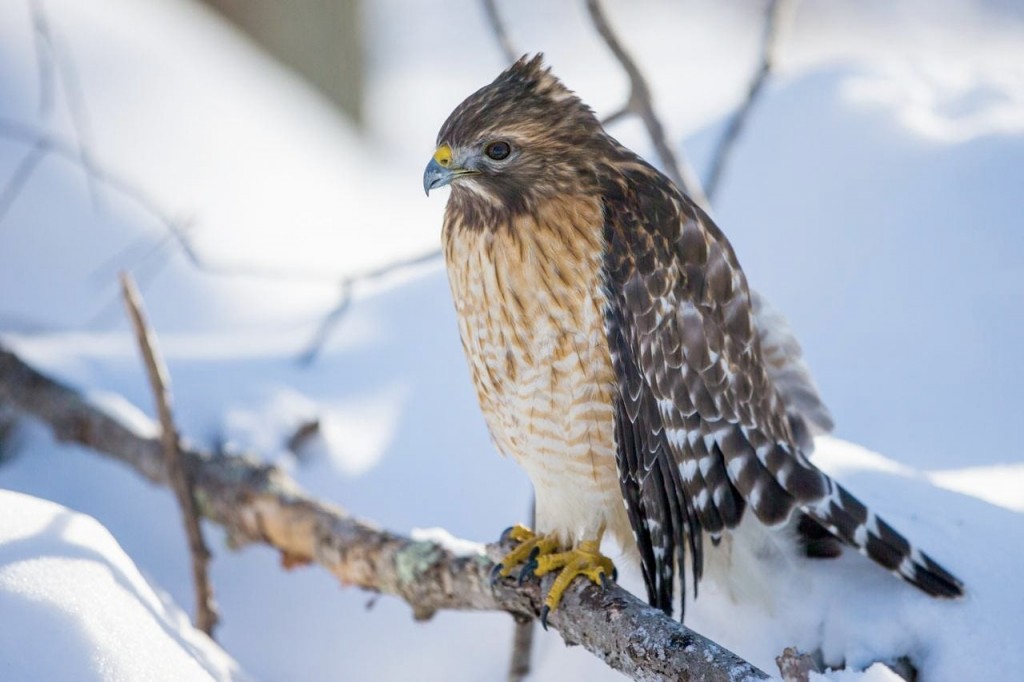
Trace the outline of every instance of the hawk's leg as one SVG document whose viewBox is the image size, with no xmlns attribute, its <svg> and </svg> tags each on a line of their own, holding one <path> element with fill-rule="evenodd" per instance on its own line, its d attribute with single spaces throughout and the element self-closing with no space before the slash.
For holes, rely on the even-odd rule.
<svg viewBox="0 0 1024 682">
<path fill-rule="evenodd" d="M 617 572 L 611 560 L 600 553 L 600 537 L 580 542 L 574 549 L 559 551 L 560 545 L 555 535 L 538 535 L 519 524 L 507 530 L 502 536 L 502 540 L 511 539 L 520 543 L 494 567 L 493 579 L 508 577 L 516 567 L 522 564 L 519 578 L 520 582 L 529 575 L 543 576 L 554 571 L 560 571 L 545 599 L 541 613 L 541 623 L 545 628 L 549 612 L 557 608 L 565 591 L 577 576 L 583 576 L 598 585 L 605 585 L 608 580 L 617 579 Z"/>
</svg>

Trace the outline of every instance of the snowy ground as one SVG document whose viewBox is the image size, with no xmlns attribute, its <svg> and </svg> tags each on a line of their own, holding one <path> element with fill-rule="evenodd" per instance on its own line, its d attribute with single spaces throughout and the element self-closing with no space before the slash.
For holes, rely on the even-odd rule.
<svg viewBox="0 0 1024 682">
<path fill-rule="evenodd" d="M 59 49 L 74 59 L 94 154 L 104 167 L 137 185 L 165 214 L 193 221 L 188 233 L 210 270 L 243 269 L 246 275 L 197 271 L 170 242 L 154 215 L 115 189 L 100 186 L 95 205 L 80 168 L 57 156 L 46 156 L 0 221 L 0 338 L 40 366 L 97 395 L 119 394 L 149 414 L 152 401 L 114 291 L 118 268 L 135 270 L 170 364 L 181 427 L 192 439 L 255 448 L 289 468 L 308 490 L 399 531 L 439 525 L 462 537 L 485 541 L 525 514 L 530 492 L 522 472 L 493 453 L 465 372 L 443 271 L 436 263 L 361 289 L 318 361 L 305 368 L 295 361 L 337 297 L 337 277 L 436 248 L 444 197 L 422 198 L 420 177 L 441 121 L 460 100 L 503 66 L 476 3 L 367 2 L 369 132 L 361 139 L 317 97 L 196 5 L 175 0 L 51 0 L 45 3 Z M 928 680 L 1013 679 L 1024 666 L 1024 590 L 1015 576 L 1024 561 L 1024 455 L 1016 448 L 1024 338 L 1024 12 L 1011 2 L 832 2 L 805 0 L 781 54 L 780 68 L 739 147 L 714 209 L 755 286 L 790 318 L 837 423 L 837 437 L 820 442 L 816 460 L 964 579 L 970 595 L 958 604 L 932 603 L 855 558 L 778 581 L 781 610 L 705 590 L 687 622 L 768 670 L 781 647 L 797 644 L 858 665 L 895 653 L 912 653 Z M 185 547 L 171 495 L 94 456 L 52 443 L 37 425 L 18 428 L 0 470 L 0 486 L 50 500 L 98 519 L 117 542 L 90 520 L 20 495 L 0 493 L 0 679 L 144 679 L 152 662 L 174 679 L 238 679 L 238 667 L 185 626 L 175 606 L 192 604 Z M 342 589 L 317 569 L 283 572 L 269 549 L 229 552 L 213 527 L 213 577 L 224 618 L 218 642 L 255 679 L 501 679 L 511 632 L 509 619 L 495 614 L 441 614 L 429 624 L 415 624 L 403 604 Z M 609 12 L 650 78 L 669 131 L 702 170 L 725 116 L 741 95 L 757 46 L 759 16 L 744 4 L 701 2 L 610 5 Z M 574 3 L 518 2 L 509 29 L 522 50 L 544 50 L 559 74 L 600 112 L 616 109 L 626 84 Z M 44 118 L 28 1 L 0 2 L 0 131 L 16 120 L 70 137 L 75 129 L 64 87 Z M 619 679 L 587 654 L 544 634 L 535 649 L 536 680 Z M 300 465 L 282 447 L 293 427 L 314 414 L 324 423 L 322 448 Z M 0 135 L 0 188 L 5 187 L 29 149 Z M 613 132 L 642 153 L 650 151 L 639 126 L 625 122 Z M 877 668 L 860 679 L 885 679 Z"/>
</svg>

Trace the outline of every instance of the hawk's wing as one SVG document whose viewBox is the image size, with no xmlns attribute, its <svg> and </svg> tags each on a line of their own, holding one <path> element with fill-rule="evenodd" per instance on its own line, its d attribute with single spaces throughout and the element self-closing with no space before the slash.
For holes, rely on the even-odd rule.
<svg viewBox="0 0 1024 682">
<path fill-rule="evenodd" d="M 717 540 L 723 530 L 737 526 L 747 506 L 768 527 L 788 521 L 796 509 L 818 530 L 840 539 L 929 594 L 951 597 L 963 593 L 960 582 L 807 460 L 793 424 L 815 421 L 812 401 L 797 396 L 804 379 L 790 375 L 786 394 L 773 382 L 788 378 L 786 372 L 768 370 L 747 284 L 730 245 L 710 218 L 645 163 L 627 163 L 622 174 L 609 177 L 603 187 L 605 247 L 606 330 L 618 383 L 615 416 L 620 483 L 643 563 L 643 571 L 651 602 L 671 613 L 675 559 L 683 571 L 686 548 L 690 553 L 695 588 L 702 569 L 701 531 Z"/>
<path fill-rule="evenodd" d="M 640 552 L 649 594 L 657 606 L 670 611 L 674 557 L 684 566 L 682 538 L 690 552 L 694 583 L 700 578 L 702 562 L 700 531 L 708 532 L 713 539 L 738 524 L 748 504 L 762 522 L 772 525 L 785 521 L 797 505 L 820 499 L 828 493 L 828 481 L 800 452 L 783 402 L 773 385 L 763 361 L 746 282 L 730 246 L 709 218 L 652 171 L 634 166 L 634 176 L 605 187 L 606 286 L 608 291 L 607 332 L 620 391 L 615 409 L 621 483 Z"/>
<path fill-rule="evenodd" d="M 784 316 L 770 305 L 756 290 L 749 289 L 750 299 L 755 328 L 767 372 L 781 399 L 789 416 L 791 428 L 803 451 L 808 454 L 813 446 L 813 437 L 831 432 L 833 425 L 831 414 L 819 395 L 809 369 L 803 360 L 801 347 Z"/>
</svg>

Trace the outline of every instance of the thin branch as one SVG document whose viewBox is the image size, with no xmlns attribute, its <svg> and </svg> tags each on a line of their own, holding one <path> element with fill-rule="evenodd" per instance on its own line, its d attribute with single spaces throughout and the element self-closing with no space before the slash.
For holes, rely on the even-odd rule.
<svg viewBox="0 0 1024 682">
<path fill-rule="evenodd" d="M 527 678 L 531 670 L 531 659 L 535 630 L 535 622 L 531 617 L 515 620 L 513 636 L 512 651 L 509 665 L 508 682 L 521 682 Z"/>
<path fill-rule="evenodd" d="M 437 249 L 340 278 L 333 274 L 283 268 L 271 268 L 211 262 L 194 246 L 188 236 L 195 223 L 193 219 L 174 217 L 140 187 L 94 160 L 88 170 L 97 182 L 126 199 L 151 216 L 164 229 L 165 237 L 152 248 L 146 250 L 140 258 L 150 258 L 169 244 L 174 244 L 190 264 L 199 271 L 217 276 L 250 277 L 287 281 L 338 282 L 342 293 L 337 304 L 327 313 L 310 343 L 300 356 L 302 364 L 313 363 L 333 329 L 347 310 L 351 293 L 356 285 L 381 279 L 399 271 L 440 259 L 441 251 Z M 32 126 L 9 119 L 0 118 L 0 137 L 30 145 L 30 151 L 21 161 L 0 193 L 0 225 L 40 161 L 50 153 L 76 165 L 81 165 L 81 158 L 76 146 L 65 139 Z M 95 270 L 93 278 L 103 276 L 102 271 L 122 262 L 125 254 L 140 251 L 140 243 L 134 242 Z M 94 318 L 98 319 L 111 311 L 113 306 L 105 306 Z"/>
<path fill-rule="evenodd" d="M 312 273 L 301 269 L 268 268 L 212 262 L 205 258 L 188 239 L 188 232 L 196 224 L 193 218 L 176 218 L 139 186 L 94 160 L 87 170 L 96 181 L 150 215 L 164 230 L 171 239 L 164 243 L 174 243 L 192 266 L 205 273 L 222 276 L 244 276 L 292 281 L 328 282 L 337 280 L 337 275 L 329 273 Z M 82 163 L 77 147 L 66 139 L 30 125 L 0 117 L 0 137 L 33 146 L 41 146 L 46 154 L 53 154 L 79 167 Z M 124 252 L 137 250 L 138 244 L 131 244 Z"/>
<path fill-rule="evenodd" d="M 529 675 L 531 668 L 531 659 L 535 630 L 535 621 L 531 619 L 516 619 L 514 627 L 512 649 L 509 668 L 508 682 L 522 682 Z M 535 497 L 531 496 L 530 504 L 529 523 L 528 527 L 536 529 L 536 504 Z"/>
<path fill-rule="evenodd" d="M 698 179 L 688 163 L 681 163 L 666 140 L 664 129 L 654 110 L 651 93 L 645 78 L 634 60 L 626 50 L 610 25 L 598 0 L 587 0 L 586 5 L 595 28 L 625 71 L 630 81 L 630 94 L 626 105 L 620 111 L 613 114 L 613 120 L 619 120 L 627 111 L 640 117 L 647 131 L 664 171 L 678 187 L 705 210 L 709 210 L 709 204 Z"/>
<path fill-rule="evenodd" d="M 39 2 L 35 0 L 30 0 L 29 8 L 33 29 L 33 44 L 36 55 L 36 60 L 39 90 L 39 98 L 38 113 L 41 118 L 48 118 L 54 109 L 56 88 L 55 82 L 52 35 L 49 29 L 48 19 Z"/>
<path fill-rule="evenodd" d="M 0 468 L 13 456 L 15 449 L 12 443 L 16 427 L 16 414 L 11 410 L 0 406 Z"/>
<path fill-rule="evenodd" d="M 507 63 L 511 64 L 517 60 L 520 54 L 514 47 L 509 36 L 505 25 L 498 12 L 496 4 L 496 0 L 482 0 L 483 7 L 491 29 Z"/>
<path fill-rule="evenodd" d="M 174 217 L 138 186 L 94 161 L 89 171 L 98 182 L 128 200 L 154 218 L 165 232 L 165 237 L 152 248 L 142 254 L 147 259 L 169 244 L 176 244 L 180 252 L 193 267 L 203 272 L 219 276 L 244 276 L 287 281 L 338 282 L 341 293 L 338 302 L 325 316 L 307 347 L 298 357 L 305 366 L 315 361 L 333 330 L 348 310 L 353 289 L 358 285 L 382 279 L 399 271 L 425 264 L 441 258 L 440 248 L 337 279 L 336 275 L 281 268 L 266 268 L 212 262 L 205 258 L 189 239 L 188 234 L 195 221 Z M 0 225 L 37 165 L 46 155 L 51 154 L 77 165 L 82 162 L 76 147 L 65 139 L 34 127 L 8 119 L 0 118 L 0 137 L 30 145 L 30 151 L 16 169 L 0 193 Z M 94 277 L 124 258 L 120 254 L 96 269 Z M 94 321 L 113 311 L 113 301 L 98 312 Z M 138 252 L 141 245 L 137 241 L 127 246 L 121 253 Z"/>
<path fill-rule="evenodd" d="M 10 119 L 0 118 L 0 137 L 41 149 L 43 154 L 52 154 L 69 162 L 87 172 L 92 179 L 125 198 L 156 219 L 171 235 L 180 237 L 183 229 L 179 221 L 175 220 L 138 186 L 122 177 L 93 160 L 88 167 L 83 166 L 81 154 L 77 146 L 72 142 L 39 128 Z M 0 222 L 4 218 L 0 214 Z"/>
<path fill-rule="evenodd" d="M 81 87 L 74 62 L 66 50 L 59 45 L 42 0 L 29 0 L 40 85 L 40 113 L 45 117 L 51 113 L 55 99 L 58 79 L 63 83 L 69 117 L 74 130 L 77 150 L 86 183 L 94 208 L 99 209 L 99 194 L 92 169 L 94 158 L 91 149 L 91 135 L 87 112 Z"/>
<path fill-rule="evenodd" d="M 121 280 L 123 297 L 144 361 L 159 416 L 162 452 L 170 485 L 176 496 L 188 539 L 196 598 L 196 627 L 212 637 L 218 618 L 207 567 L 211 556 L 202 535 L 193 483 L 180 454 L 180 438 L 173 418 L 169 374 L 158 348 L 155 334 L 148 324 L 138 290 L 130 275 L 123 274 Z"/>
<path fill-rule="evenodd" d="M 542 585 L 534 578 L 519 584 L 513 578 L 490 584 L 493 559 L 509 549 L 490 545 L 487 554 L 457 555 L 439 543 L 412 540 L 376 527 L 306 495 L 282 470 L 243 456 L 214 456 L 184 445 L 180 451 L 193 478 L 200 510 L 205 517 L 225 527 L 234 546 L 260 542 L 278 549 L 287 562 L 317 562 L 345 584 L 400 597 L 412 607 L 414 618 L 427 619 L 440 609 L 505 611 L 519 617 L 536 618 L 541 607 Z M 689 629 L 615 585 L 602 588 L 585 581 L 575 581 L 548 622 L 570 644 L 580 644 L 614 668 L 639 681 L 694 680 L 729 681 L 769 679 L 767 675 L 734 654 Z M 156 484 L 168 485 L 159 439 L 139 433 L 96 407 L 81 395 L 34 370 L 10 352 L 0 349 L 0 401 L 47 424 L 59 440 L 81 443 L 129 466 Z M 544 587 L 549 587 L 553 576 L 545 576 Z"/>
<path fill-rule="evenodd" d="M 770 0 L 766 9 L 761 42 L 759 65 L 750 82 L 744 101 L 731 117 L 713 153 L 710 169 L 705 185 L 706 194 L 709 200 L 713 199 L 719 186 L 729 158 L 774 67 L 779 35 L 792 7 L 792 3 L 787 0 Z"/>
<path fill-rule="evenodd" d="M 794 648 L 788 646 L 776 659 L 776 664 L 782 676 L 783 682 L 809 682 L 811 673 L 822 673 L 823 671 L 811 655 L 801 652 Z"/>
<path fill-rule="evenodd" d="M 45 119 L 52 113 L 59 81 L 63 86 L 74 135 L 70 141 L 45 130 L 0 117 L 0 137 L 26 144 L 29 148 L 0 191 L 0 225 L 4 221 L 14 203 L 41 162 L 51 153 L 69 161 L 84 173 L 94 206 L 99 206 L 99 186 L 111 190 L 127 199 L 155 219 L 169 238 L 160 239 L 153 248 L 145 249 L 143 256 L 147 259 L 159 254 L 169 245 L 175 245 L 190 264 L 202 272 L 224 276 L 245 276 L 292 281 L 338 282 L 343 292 L 338 304 L 326 315 L 309 347 L 301 354 L 305 362 L 311 362 L 348 307 L 351 291 L 356 283 L 379 278 L 398 270 L 437 258 L 441 252 L 433 251 L 425 255 L 398 261 L 370 271 L 338 278 L 337 274 L 311 273 L 306 269 L 293 270 L 211 262 L 196 249 L 186 234 L 194 221 L 174 217 L 138 186 L 103 166 L 92 152 L 90 129 L 80 81 L 73 61 L 59 43 L 42 0 L 27 0 L 30 12 L 40 91 L 39 114 Z M 125 263 L 126 254 L 139 252 L 138 243 L 131 243 L 113 259 L 99 269 L 106 269 L 116 262 L 116 270 L 135 269 L 137 264 Z M 117 301 L 114 299 L 100 310 L 88 324 L 93 324 L 112 312 Z M 488 9 L 499 27 L 496 10 L 492 5 Z"/>
<path fill-rule="evenodd" d="M 301 366 L 309 366 L 318 358 L 334 329 L 348 311 L 352 301 L 354 287 L 359 284 L 381 279 L 398 271 L 425 264 L 440 258 L 443 253 L 438 249 L 426 253 L 392 262 L 377 268 L 344 278 L 339 283 L 339 297 L 337 303 L 323 318 L 305 350 L 298 356 L 298 361 Z"/>
<path fill-rule="evenodd" d="M 50 150 L 46 140 L 38 140 L 22 158 L 12 172 L 10 177 L 0 192 L 0 223 L 2 223 L 19 195 L 39 164 Z"/>
<path fill-rule="evenodd" d="M 334 307 L 323 317 L 308 345 L 299 355 L 298 362 L 300 366 L 307 367 L 313 363 L 318 358 L 335 327 L 348 310 L 352 301 L 352 283 L 346 279 L 340 283 L 338 300 Z"/>
<path fill-rule="evenodd" d="M 622 119 L 627 117 L 633 113 L 628 104 L 626 106 L 607 115 L 602 118 L 601 122 L 603 126 L 610 126 Z"/>
</svg>

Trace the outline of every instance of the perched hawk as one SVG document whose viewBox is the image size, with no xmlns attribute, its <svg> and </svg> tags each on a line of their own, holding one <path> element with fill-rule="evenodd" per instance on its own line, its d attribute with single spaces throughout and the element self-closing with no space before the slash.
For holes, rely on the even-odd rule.
<svg viewBox="0 0 1024 682">
<path fill-rule="evenodd" d="M 526 469 L 536 493 L 536 533 L 517 526 L 511 535 L 521 543 L 501 564 L 502 577 L 519 564 L 538 575 L 561 570 L 544 606 L 553 610 L 570 581 L 581 573 L 597 583 L 615 570 L 598 549 L 603 533 L 611 532 L 625 548 L 636 546 L 650 602 L 671 614 L 675 572 L 690 569 L 694 591 L 703 571 L 705 542 L 717 544 L 750 514 L 786 549 L 830 557 L 850 546 L 931 596 L 960 596 L 961 583 L 810 462 L 811 433 L 831 425 L 789 335 L 773 326 L 771 315 L 751 293 L 730 243 L 709 217 L 663 175 L 606 133 L 590 109 L 544 67 L 540 56 L 520 60 L 457 107 L 440 130 L 435 153 L 424 174 L 425 190 L 452 185 L 443 227 L 443 246 L 464 349 L 486 422 L 499 449 Z"/>
</svg>

